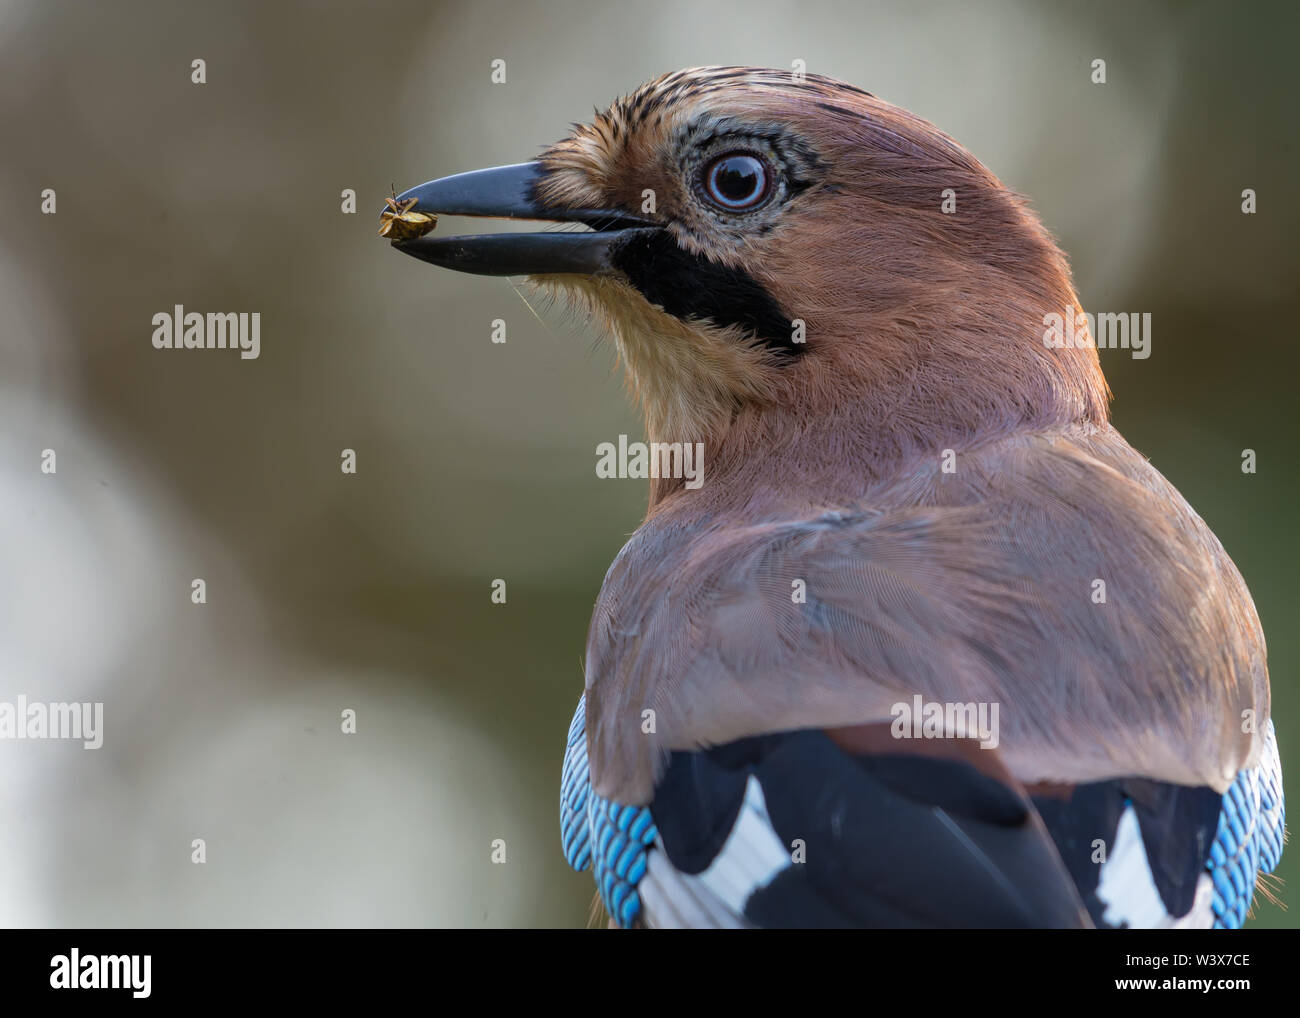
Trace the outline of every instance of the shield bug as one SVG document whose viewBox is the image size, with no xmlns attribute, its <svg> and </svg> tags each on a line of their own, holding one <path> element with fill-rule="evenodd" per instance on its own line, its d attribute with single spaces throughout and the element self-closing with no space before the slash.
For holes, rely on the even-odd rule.
<svg viewBox="0 0 1300 1018">
<path fill-rule="evenodd" d="M 398 203 L 394 188 L 392 196 L 386 199 L 386 208 L 380 215 L 381 224 L 378 233 L 394 242 L 412 240 L 422 236 L 436 227 L 437 216 L 410 211 L 418 201 L 414 198 Z"/>
</svg>

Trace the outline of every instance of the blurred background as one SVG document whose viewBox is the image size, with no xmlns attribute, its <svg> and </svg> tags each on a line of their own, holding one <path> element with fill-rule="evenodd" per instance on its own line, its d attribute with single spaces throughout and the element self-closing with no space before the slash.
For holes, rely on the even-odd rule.
<svg viewBox="0 0 1300 1018">
<path fill-rule="evenodd" d="M 443 273 L 394 252 L 374 233 L 386 194 L 450 172 L 527 160 L 591 111 L 659 73 L 702 64 L 792 65 L 851 82 L 935 122 L 1031 200 L 1070 256 L 1086 309 L 1152 312 L 1152 357 L 1103 351 L 1119 426 L 1209 521 L 1249 582 L 1268 636 L 1276 721 L 1288 777 L 1300 783 L 1300 598 L 1295 580 L 1297 232 L 1295 4 L 789 1 L 317 3 L 0 2 L 0 698 L 105 702 L 104 748 L 0 740 L 0 925 L 584 925 L 593 887 L 562 862 L 557 825 L 558 779 L 567 724 L 581 690 L 586 622 L 605 569 L 644 511 L 645 482 L 596 479 L 595 444 L 641 433 L 607 349 L 566 314 L 529 311 L 509 280 Z M 261 356 L 154 350 L 151 317 L 178 304 L 190 310 L 261 312 Z M 1253 922 L 1294 926 L 1296 916 L 1265 902 Z M 357 475 L 340 473 L 341 449 L 357 450 Z M 1300 852 L 1292 845 L 1281 875 L 1300 876 Z M 507 580 L 507 604 L 490 603 L 492 579 Z M 340 212 L 342 189 L 356 189 L 358 214 Z M 341 710 L 357 711 L 357 734 L 340 733 Z M 1244 188 L 1258 192 L 1258 214 L 1241 214 Z M 190 603 L 193 578 L 207 581 L 207 604 Z M 57 450 L 57 474 L 40 473 L 44 448 Z M 1258 473 L 1241 473 L 1244 448 L 1257 450 Z M 40 213 L 45 188 L 57 191 L 57 214 Z M 193 839 L 206 839 L 207 863 L 190 862 Z M 495 318 L 509 327 L 504 346 L 489 341 Z M 492 864 L 492 840 L 505 840 L 507 864 Z M 206 61 L 206 84 L 191 83 L 192 60 Z M 1106 60 L 1107 84 L 1090 82 L 1096 58 Z M 506 60 L 506 83 L 491 84 L 494 59 Z"/>
</svg>

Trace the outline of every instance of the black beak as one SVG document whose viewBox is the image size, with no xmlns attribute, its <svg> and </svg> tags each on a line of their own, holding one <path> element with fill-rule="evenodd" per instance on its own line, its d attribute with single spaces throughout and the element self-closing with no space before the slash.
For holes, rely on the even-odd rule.
<svg viewBox="0 0 1300 1018">
<path fill-rule="evenodd" d="M 416 199 L 411 211 L 436 215 L 456 215 L 582 223 L 592 227 L 593 233 L 513 233 L 478 236 L 424 237 L 394 244 L 398 250 L 435 265 L 464 272 L 488 275 L 594 274 L 613 270 L 614 255 L 631 240 L 657 232 L 660 228 L 652 222 L 620 211 L 549 208 L 540 204 L 535 194 L 543 170 L 534 162 L 468 172 L 424 183 L 397 196 L 398 203 Z"/>
</svg>

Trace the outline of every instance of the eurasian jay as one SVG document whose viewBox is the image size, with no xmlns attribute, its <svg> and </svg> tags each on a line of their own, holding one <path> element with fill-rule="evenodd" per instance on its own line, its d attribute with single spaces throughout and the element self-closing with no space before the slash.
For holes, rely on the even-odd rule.
<svg viewBox="0 0 1300 1018">
<path fill-rule="evenodd" d="M 1048 342 L 1045 322 L 1079 308 L 1065 258 L 1034 214 L 966 150 L 924 121 L 847 83 L 775 70 L 724 67 L 678 71 L 643 86 L 531 162 L 434 180 L 397 197 L 415 212 L 579 222 L 591 230 L 412 239 L 394 246 L 434 265 L 489 275 L 524 275 L 579 302 L 612 338 L 644 415 L 647 438 L 673 451 L 703 443 L 703 484 L 664 474 L 652 481 L 646 518 L 608 570 L 589 627 L 585 684 L 563 756 L 561 844 L 570 865 L 593 868 L 599 894 L 616 926 L 1241 926 L 1261 872 L 1272 871 L 1282 851 L 1285 815 L 1262 632 L 1248 589 L 1218 540 L 1185 500 L 1109 423 L 1109 392 L 1094 344 Z M 996 722 L 993 734 L 961 723 L 977 713 Z"/>
</svg>

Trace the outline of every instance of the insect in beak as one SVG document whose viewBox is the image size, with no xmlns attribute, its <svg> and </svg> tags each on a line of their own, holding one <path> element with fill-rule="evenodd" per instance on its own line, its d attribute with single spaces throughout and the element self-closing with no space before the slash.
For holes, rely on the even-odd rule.
<svg viewBox="0 0 1300 1018">
<path fill-rule="evenodd" d="M 395 243 L 417 239 L 435 228 L 438 216 L 411 211 L 417 202 L 416 197 L 401 202 L 397 200 L 394 187 L 392 196 L 386 199 L 386 206 L 380 217 L 381 225 L 378 231 L 379 235 Z"/>
<path fill-rule="evenodd" d="M 404 215 L 443 215 L 585 224 L 593 229 L 583 233 L 537 232 L 418 238 L 408 242 L 394 241 L 394 249 L 435 265 L 469 273 L 500 276 L 559 274 L 597 274 L 612 271 L 621 251 L 631 245 L 648 243 L 663 228 L 654 221 L 613 208 L 551 208 L 539 200 L 537 190 L 544 173 L 540 163 L 532 162 L 463 173 L 430 181 L 393 198 L 400 208 L 410 201 L 423 212 Z"/>
</svg>

